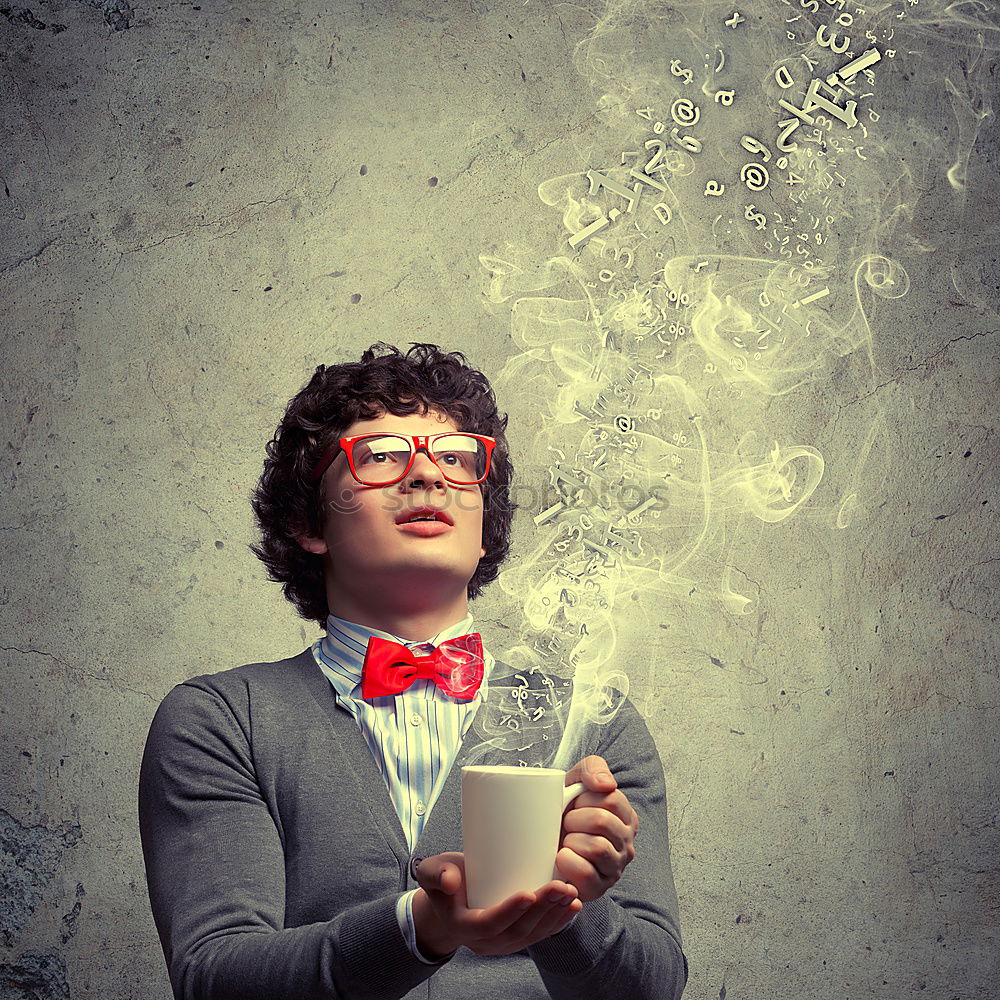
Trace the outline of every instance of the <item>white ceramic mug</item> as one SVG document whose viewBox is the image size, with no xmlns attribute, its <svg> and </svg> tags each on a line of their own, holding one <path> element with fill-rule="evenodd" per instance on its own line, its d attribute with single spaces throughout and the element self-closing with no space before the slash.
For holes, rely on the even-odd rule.
<svg viewBox="0 0 1000 1000">
<path fill-rule="evenodd" d="M 523 890 L 534 892 L 551 880 L 562 878 L 555 867 L 564 811 L 571 801 L 586 789 L 582 782 L 565 786 L 565 772 L 558 769 L 499 765 L 493 766 L 479 765 L 462 767 L 462 818 L 467 898 L 469 908 L 488 908 Z"/>
</svg>

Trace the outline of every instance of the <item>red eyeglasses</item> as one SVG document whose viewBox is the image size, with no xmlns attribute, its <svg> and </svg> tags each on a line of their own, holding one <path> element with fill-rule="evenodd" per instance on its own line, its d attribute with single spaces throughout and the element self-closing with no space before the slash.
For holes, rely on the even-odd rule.
<svg viewBox="0 0 1000 1000">
<path fill-rule="evenodd" d="M 341 438 L 327 449 L 314 467 L 309 477 L 311 482 L 318 482 L 341 450 L 346 453 L 350 471 L 355 480 L 363 485 L 374 486 L 390 485 L 402 479 L 409 473 L 418 450 L 425 450 L 448 481 L 458 485 L 474 485 L 486 479 L 489 473 L 495 441 L 492 437 L 464 432 L 446 432 L 434 435 L 406 435 L 394 433 L 371 433 Z"/>
</svg>

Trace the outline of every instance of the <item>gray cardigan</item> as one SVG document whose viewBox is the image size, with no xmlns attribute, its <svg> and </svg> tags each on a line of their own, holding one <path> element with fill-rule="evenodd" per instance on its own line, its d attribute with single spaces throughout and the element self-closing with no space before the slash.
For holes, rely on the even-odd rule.
<svg viewBox="0 0 1000 1000">
<path fill-rule="evenodd" d="M 678 1000 L 688 978 L 670 862 L 663 769 L 646 725 L 628 700 L 609 724 L 585 727 L 570 763 L 591 752 L 604 756 L 640 818 L 635 859 L 604 897 L 588 902 L 570 927 L 514 955 L 485 958 L 463 948 L 442 965 L 423 964 L 408 951 L 394 910 L 399 894 L 415 887 L 406 840 L 380 773 L 352 717 L 337 706 L 334 692 L 308 649 L 293 657 L 195 677 L 167 692 L 152 721 L 140 770 L 138 806 L 140 831 L 152 910 L 176 1000 L 317 1000 L 418 997 L 504 1000 L 552 997 L 561 1000 Z M 491 675 L 488 699 L 478 712 L 413 853 L 421 858 L 461 847 L 460 796 L 461 766 L 471 763 L 519 763 L 525 737 L 508 729 L 514 682 L 511 668 L 498 662 Z M 548 758 L 529 762 L 551 764 L 559 740 L 547 740 Z M 532 674 L 529 683 L 538 690 L 540 674 Z"/>
</svg>

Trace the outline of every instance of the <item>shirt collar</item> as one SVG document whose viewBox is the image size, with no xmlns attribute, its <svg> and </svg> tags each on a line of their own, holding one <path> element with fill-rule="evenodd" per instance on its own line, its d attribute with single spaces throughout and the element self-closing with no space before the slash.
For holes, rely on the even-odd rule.
<svg viewBox="0 0 1000 1000">
<path fill-rule="evenodd" d="M 314 657 L 339 694 L 360 699 L 361 671 L 370 637 L 375 636 L 402 644 L 415 651 L 428 644 L 435 649 L 442 641 L 475 631 L 473 615 L 469 612 L 465 617 L 426 640 L 420 641 L 408 640 L 383 630 L 355 623 L 331 614 L 327 615 L 325 635 L 312 645 Z M 488 679 L 494 660 L 484 645 L 484 679 L 476 697 L 485 699 L 488 688 Z"/>
</svg>

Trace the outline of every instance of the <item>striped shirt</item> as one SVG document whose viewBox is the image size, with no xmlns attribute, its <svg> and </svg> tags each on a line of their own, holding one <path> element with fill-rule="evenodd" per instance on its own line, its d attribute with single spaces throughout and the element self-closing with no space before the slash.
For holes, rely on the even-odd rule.
<svg viewBox="0 0 1000 1000">
<path fill-rule="evenodd" d="M 326 619 L 326 634 L 311 646 L 316 661 L 334 689 L 338 706 L 352 715 L 381 772 L 411 853 L 456 759 L 460 745 L 488 691 L 488 679 L 495 660 L 484 646 L 484 680 L 474 699 L 465 703 L 443 693 L 432 680 L 420 678 L 398 695 L 367 701 L 361 697 L 361 671 L 370 636 L 375 636 L 405 645 L 416 655 L 427 655 L 443 641 L 474 631 L 472 613 L 424 642 L 409 641 L 390 633 L 353 623 L 331 614 Z M 401 930 L 415 956 L 429 962 L 417 949 L 412 917 L 412 897 L 415 889 L 401 895 L 396 908 Z"/>
</svg>

